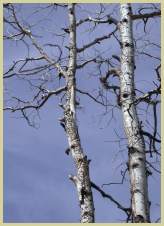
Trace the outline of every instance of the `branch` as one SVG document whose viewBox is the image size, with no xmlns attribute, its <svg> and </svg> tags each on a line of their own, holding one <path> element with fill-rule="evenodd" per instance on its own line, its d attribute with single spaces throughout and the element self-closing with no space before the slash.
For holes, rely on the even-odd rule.
<svg viewBox="0 0 164 226">
<path fill-rule="evenodd" d="M 39 52 L 44 59 L 49 63 L 53 65 L 59 72 L 65 76 L 66 76 L 66 71 L 62 69 L 60 65 L 56 62 L 49 58 L 49 57 L 43 49 L 37 42 L 34 38 L 34 37 L 29 29 L 24 28 L 19 21 L 16 15 L 16 13 L 13 5 L 11 3 L 12 14 L 13 12 L 13 17 L 15 21 L 13 22 L 15 23 L 17 27 L 16 29 L 17 29 L 21 32 L 22 36 L 21 40 L 25 36 L 29 37 L 32 42 L 32 43 Z"/>
<path fill-rule="evenodd" d="M 96 102 L 104 106 L 113 106 L 110 104 L 105 104 L 97 99 L 97 98 L 93 96 L 89 93 L 85 91 L 80 90 L 76 88 L 76 91 L 82 94 L 84 94 L 91 98 L 92 99 Z"/>
<path fill-rule="evenodd" d="M 67 75 L 65 74 L 67 74 L 65 70 L 63 70 L 59 64 L 55 62 L 51 59 L 50 59 L 46 53 L 44 51 L 42 47 L 38 44 L 34 38 L 31 33 L 27 36 L 31 39 L 31 40 L 33 44 L 45 60 L 52 65 L 58 70 L 58 72 L 65 76 Z"/>
<path fill-rule="evenodd" d="M 115 24 L 116 26 L 118 23 L 118 21 L 114 18 L 109 15 L 108 15 L 106 20 L 101 20 L 103 19 L 89 17 L 84 19 L 79 20 L 76 25 L 77 27 L 82 24 L 86 22 L 94 22 L 99 24 L 100 22 L 100 24 L 103 23 Z"/>
<path fill-rule="evenodd" d="M 45 69 L 46 69 L 52 65 L 45 65 L 37 67 L 31 68 L 24 70 L 22 70 L 26 65 L 29 61 L 30 62 L 39 61 L 44 59 L 43 57 L 35 58 L 31 57 L 29 58 L 21 59 L 15 62 L 16 61 L 14 61 L 12 66 L 9 68 L 7 72 L 5 72 L 3 77 L 4 79 L 12 77 L 15 75 L 19 75 L 26 72 L 26 74 L 22 74 L 25 75 L 32 75 L 40 72 Z M 12 74 L 8 74 L 14 71 L 14 70 L 19 63 L 23 62 L 21 63 L 23 63 L 20 67 L 18 71 L 18 73 L 14 72 Z M 30 73 L 27 73 L 28 71 Z"/>
<path fill-rule="evenodd" d="M 93 18 L 89 17 L 89 21 L 92 21 L 96 23 L 101 23 L 99 24 L 104 23 L 114 24 L 117 25 L 118 24 L 118 20 L 117 20 L 109 15 L 107 15 L 107 19 L 106 20 L 98 19 L 100 18 L 96 19 L 98 18 Z"/>
<path fill-rule="evenodd" d="M 64 91 L 66 91 L 66 86 L 62 87 L 58 89 L 53 91 L 49 91 L 46 96 L 44 96 L 43 100 L 40 104 L 36 105 L 30 104 L 30 101 L 29 104 L 22 107 L 15 108 L 13 107 L 6 107 L 2 110 L 10 110 L 12 112 L 20 111 L 28 109 L 35 109 L 37 110 L 41 108 L 47 101 L 50 97 L 50 96 L 55 95 L 57 95 Z M 17 100 L 20 102 L 20 101 L 18 98 Z M 21 102 L 23 102 L 22 100 Z"/>
<path fill-rule="evenodd" d="M 155 171 L 160 174 L 161 174 L 161 171 L 155 168 L 150 162 L 146 161 L 147 164 Z"/>
<path fill-rule="evenodd" d="M 96 44 L 100 44 L 100 42 L 111 37 L 117 30 L 117 27 L 116 29 L 107 35 L 105 35 L 101 37 L 97 38 L 91 42 L 87 44 L 80 48 L 77 48 L 77 52 L 79 53 Z"/>
<path fill-rule="evenodd" d="M 142 14 L 133 14 L 132 17 L 133 20 L 143 19 L 148 18 L 146 19 L 155 17 L 160 16 L 161 16 L 161 11 L 159 11 L 157 12 L 148 13 Z"/>
<path fill-rule="evenodd" d="M 139 52 L 141 51 L 137 51 L 138 54 L 141 54 L 147 56 L 151 58 L 153 58 L 157 60 L 161 61 L 160 57 L 154 56 L 149 53 L 143 51 Z"/>
<path fill-rule="evenodd" d="M 129 208 L 124 207 L 110 195 L 104 192 L 100 187 L 95 184 L 96 183 L 91 182 L 91 186 L 96 190 L 103 196 L 101 197 L 107 198 L 111 201 L 116 204 L 118 208 L 124 211 L 128 216 L 131 215 L 131 209 Z"/>
<path fill-rule="evenodd" d="M 161 64 L 159 64 L 155 69 L 157 76 L 158 80 L 161 81 L 160 68 L 161 70 Z"/>
<path fill-rule="evenodd" d="M 155 94 L 157 95 L 161 94 L 161 86 L 160 84 L 158 88 L 157 86 L 157 89 L 152 90 L 145 94 L 141 96 L 136 98 L 135 103 L 139 103 L 143 101 L 144 101 L 150 104 L 150 103 L 153 104 L 161 102 L 157 100 L 158 101 L 153 101 L 151 100 L 151 96 Z"/>
<path fill-rule="evenodd" d="M 117 86 L 109 86 L 108 81 L 107 81 L 110 75 L 113 75 L 113 77 L 118 76 L 119 77 L 121 72 L 120 71 L 120 70 L 116 68 L 113 68 L 111 69 L 107 72 L 105 76 L 101 77 L 100 76 L 100 81 L 104 88 L 107 89 L 113 89 L 115 91 L 117 88 L 118 90 L 121 89 Z"/>
<path fill-rule="evenodd" d="M 86 65 L 92 62 L 96 62 L 94 63 L 98 62 L 96 60 L 96 58 L 94 58 L 89 60 L 88 60 L 81 64 L 77 65 L 76 64 L 76 69 L 80 69 L 84 67 Z"/>
<path fill-rule="evenodd" d="M 117 184 L 123 184 L 123 183 L 125 179 L 126 171 L 127 173 L 128 169 L 127 167 L 123 172 L 121 169 L 121 173 L 122 177 L 121 182 L 114 182 L 106 183 L 102 184 L 102 188 L 104 186 L 106 186 L 109 185 L 107 186 L 112 185 L 117 185 L 115 184 L 119 185 Z"/>
<path fill-rule="evenodd" d="M 156 137 L 149 133 L 149 132 L 142 130 L 141 129 L 141 133 L 146 136 L 150 139 L 151 139 L 159 143 L 161 143 L 161 140 L 156 138 Z"/>
</svg>

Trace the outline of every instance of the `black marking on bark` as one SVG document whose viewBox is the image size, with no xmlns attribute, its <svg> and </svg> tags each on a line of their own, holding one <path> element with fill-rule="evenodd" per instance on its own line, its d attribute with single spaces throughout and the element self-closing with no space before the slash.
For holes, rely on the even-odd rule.
<svg viewBox="0 0 164 226">
<path fill-rule="evenodd" d="M 140 152 L 137 148 L 133 147 L 128 147 L 128 154 L 130 155 L 136 153 L 140 153 Z"/>
<path fill-rule="evenodd" d="M 70 14 L 74 14 L 72 13 L 74 12 L 72 8 L 70 10 Z"/>
<path fill-rule="evenodd" d="M 124 45 L 125 47 L 129 47 L 133 48 L 133 46 L 134 48 L 133 43 L 125 42 Z"/>
<path fill-rule="evenodd" d="M 90 194 L 91 196 L 91 192 L 89 192 L 85 189 L 84 185 L 81 190 L 81 198 L 80 203 L 83 204 L 84 204 L 84 201 L 85 197 L 89 196 Z"/>
<path fill-rule="evenodd" d="M 140 189 L 137 189 L 133 190 L 132 194 L 139 193 L 141 193 Z"/>
<path fill-rule="evenodd" d="M 139 163 L 133 163 L 132 166 L 133 169 L 139 167 Z"/>
<path fill-rule="evenodd" d="M 122 21 L 122 22 L 127 23 L 128 21 L 125 17 Z"/>
<path fill-rule="evenodd" d="M 91 192 L 87 191 L 84 186 L 83 186 L 81 190 L 81 198 L 80 203 L 83 204 L 84 204 L 84 200 L 85 198 L 90 196 L 91 194 Z"/>
<path fill-rule="evenodd" d="M 145 160 L 141 157 L 140 157 L 137 159 L 141 162 L 143 162 Z"/>
<path fill-rule="evenodd" d="M 83 214 L 84 216 L 88 216 L 88 215 L 92 216 L 92 215 L 89 211 L 85 211 Z"/>
<path fill-rule="evenodd" d="M 122 97 L 123 95 L 123 98 L 126 98 L 130 95 L 127 93 L 123 93 Z"/>
<path fill-rule="evenodd" d="M 65 123 L 61 122 L 60 123 L 60 124 L 64 129 L 66 131 Z"/>
<path fill-rule="evenodd" d="M 79 164 L 84 163 L 84 158 L 82 157 L 83 158 L 78 158 L 77 160 Z"/>
<path fill-rule="evenodd" d="M 86 188 L 82 187 L 81 192 L 81 198 L 80 203 L 81 205 L 84 204 L 85 192 L 86 194 L 85 189 Z"/>
<path fill-rule="evenodd" d="M 146 175 L 147 177 L 152 175 L 152 171 L 151 173 L 150 169 L 146 168 Z"/>
<path fill-rule="evenodd" d="M 144 217 L 142 215 L 138 215 L 134 217 L 134 222 L 137 223 L 144 223 L 145 221 Z"/>
<path fill-rule="evenodd" d="M 130 76 L 132 74 L 129 72 L 126 73 Z"/>
<path fill-rule="evenodd" d="M 70 149 L 68 147 L 65 151 L 65 152 L 68 156 L 70 152 Z"/>
<path fill-rule="evenodd" d="M 74 144 L 72 144 L 70 148 L 72 149 L 76 148 L 76 145 Z"/>
<path fill-rule="evenodd" d="M 127 42 L 123 45 L 125 45 L 125 47 L 130 47 L 131 45 L 131 44 Z"/>
<path fill-rule="evenodd" d="M 82 157 L 77 160 L 80 164 L 81 163 L 87 164 L 86 166 L 87 167 L 88 166 L 87 162 L 88 164 L 88 160 L 86 155 Z"/>
<path fill-rule="evenodd" d="M 67 28 L 62 28 L 63 31 L 67 33 L 70 33 L 70 30 Z"/>
</svg>

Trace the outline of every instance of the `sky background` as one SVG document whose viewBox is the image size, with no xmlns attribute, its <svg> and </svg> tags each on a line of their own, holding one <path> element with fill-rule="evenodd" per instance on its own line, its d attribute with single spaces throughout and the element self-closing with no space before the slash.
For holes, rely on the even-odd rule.
<svg viewBox="0 0 164 226">
<path fill-rule="evenodd" d="M 68 178 L 68 174 L 76 174 L 71 156 L 66 156 L 65 151 L 68 146 L 66 136 L 58 121 L 63 114 L 58 105 L 59 101 L 59 97 L 52 97 L 40 111 L 40 119 L 36 118 L 35 122 L 39 129 L 35 129 L 27 125 L 26 121 L 17 113 L 4 112 L 4 222 L 80 222 L 80 217 L 76 189 L 73 183 Z M 82 146 L 89 159 L 91 159 L 90 168 L 90 172 L 91 180 L 100 186 L 104 183 L 115 182 L 121 181 L 120 171 L 126 168 L 127 156 L 126 139 L 121 140 L 121 146 L 119 146 L 117 134 L 121 137 L 125 138 L 123 129 L 121 111 L 114 108 L 112 121 L 112 111 L 105 109 L 85 96 L 78 96 L 82 109 L 78 111 L 78 123 Z M 38 39 L 40 43 L 57 43 L 63 45 L 63 55 L 67 55 L 67 51 L 64 47 L 68 42 L 68 37 L 63 40 L 52 33 L 55 32 L 61 32 L 60 28 L 68 25 L 67 10 L 60 8 L 56 11 L 50 9 L 42 10 L 38 12 L 39 6 L 43 8 L 46 5 L 34 4 L 17 4 L 18 14 L 19 18 L 24 20 L 24 24 L 40 22 L 31 30 L 37 35 L 43 35 L 43 38 Z M 136 53 L 136 66 L 135 77 L 136 87 L 145 92 L 154 87 L 153 81 L 156 81 L 156 76 L 154 72 L 154 67 L 158 65 L 159 61 Z M 126 218 L 125 214 L 121 211 L 111 202 L 107 199 L 102 198 L 100 194 L 93 190 L 96 222 L 122 222 Z M 149 52 L 159 57 L 161 51 L 153 46 L 145 47 L 146 40 L 150 39 L 155 42 L 160 43 L 160 21 L 157 19 L 148 21 L 146 36 L 143 31 L 143 23 L 134 23 L 134 37 L 138 40 L 137 45 L 142 50 L 142 46 Z M 77 84 L 82 90 L 89 91 L 94 95 L 101 87 L 97 73 L 97 69 L 90 64 L 86 69 L 77 71 Z M 10 93 L 27 100 L 34 94 L 35 90 L 31 90 L 26 81 L 16 78 L 4 80 L 4 93 L 6 100 Z M 6 41 L 4 44 L 4 70 L 5 72 L 14 60 L 27 56 L 27 48 L 21 43 L 14 41 Z M 149 179 L 149 197 L 152 202 L 151 209 L 151 217 L 152 221 L 156 220 L 160 215 L 160 177 L 156 172 Z M 77 43 L 79 47 L 99 36 L 110 32 L 115 27 L 104 25 L 89 33 L 87 31 L 92 28 L 90 24 L 84 25 L 77 31 Z M 102 42 L 102 46 L 97 46 L 94 48 L 89 48 L 81 58 L 95 56 L 104 51 L 104 56 L 109 56 L 120 53 L 119 47 L 114 38 Z M 130 201 L 128 177 L 123 185 L 118 185 L 104 186 L 103 189 L 128 208 Z M 83 18 L 89 15 L 93 16 L 100 7 L 96 4 L 81 4 L 77 9 L 77 19 Z M 146 117 L 144 113 L 145 106 L 141 105 L 138 110 L 140 117 L 145 123 L 145 128 L 150 131 L 150 126 L 146 122 L 152 123 L 152 115 L 151 108 Z M 63 80 L 59 82 L 55 75 L 56 71 L 47 72 L 42 76 L 49 76 L 53 80 L 47 84 L 48 88 L 56 88 L 63 84 Z M 119 4 L 106 4 L 106 12 L 110 13 L 119 18 Z M 113 104 L 116 100 L 111 93 L 103 91 Z M 38 53 L 31 46 L 30 51 L 30 56 L 38 56 Z M 54 57 L 54 51 L 45 47 L 51 57 Z M 135 4 L 133 7 L 135 11 L 142 4 Z M 160 128 L 160 115 L 158 110 L 158 128 Z M 9 27 L 5 26 L 4 31 L 9 33 Z M 154 157 L 151 161 L 157 161 Z M 102 72 L 106 69 L 104 65 Z M 116 80 L 111 81 L 117 84 Z M 6 102 L 7 106 L 11 102 Z"/>
</svg>

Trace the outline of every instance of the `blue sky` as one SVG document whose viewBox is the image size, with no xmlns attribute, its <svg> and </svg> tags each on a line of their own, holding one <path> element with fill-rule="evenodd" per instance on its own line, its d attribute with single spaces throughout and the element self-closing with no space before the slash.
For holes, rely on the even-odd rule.
<svg viewBox="0 0 164 226">
<path fill-rule="evenodd" d="M 72 182 L 68 180 L 68 175 L 76 173 L 71 156 L 65 155 L 65 150 L 68 146 L 66 136 L 58 121 L 63 114 L 58 105 L 59 99 L 53 96 L 40 111 L 40 119 L 36 118 L 39 128 L 35 129 L 28 126 L 24 119 L 20 118 L 20 115 L 7 112 L 4 113 L 4 222 L 79 222 L 80 218 L 76 190 Z M 100 186 L 104 183 L 113 182 L 117 182 L 121 180 L 120 171 L 126 167 L 127 155 L 126 140 L 123 140 L 120 148 L 118 142 L 112 142 L 118 139 L 115 132 L 124 137 L 121 112 L 120 110 L 114 110 L 114 116 L 111 121 L 111 112 L 105 114 L 105 109 L 85 96 L 79 96 L 82 109 L 78 111 L 78 123 L 82 146 L 89 159 L 91 159 L 90 170 L 91 180 Z M 61 43 L 63 42 L 47 31 L 51 31 L 60 32 L 59 28 L 68 25 L 67 18 L 67 10 L 51 11 L 43 10 L 36 15 L 30 16 L 34 9 L 38 8 L 38 4 L 24 4 L 20 11 L 20 18 L 22 17 L 30 23 L 34 23 L 38 20 L 44 19 L 39 23 L 37 31 L 33 28 L 34 33 L 38 35 L 42 34 L 43 38 L 39 40 L 42 43 L 54 42 Z M 154 87 L 155 75 L 153 68 L 159 62 L 144 56 L 136 56 L 136 64 L 137 68 L 135 74 L 136 86 L 146 92 Z M 108 200 L 102 198 L 97 192 L 93 191 L 95 207 L 96 222 L 119 222 L 125 219 L 126 216 L 112 203 Z M 97 70 L 90 65 L 85 69 L 77 72 L 77 86 L 84 90 L 90 90 L 94 95 L 100 87 L 99 78 L 96 74 Z M 151 211 L 151 217 L 153 221 L 158 218 L 160 214 L 160 179 L 159 175 L 155 173 L 150 179 L 149 188 L 150 198 L 152 202 Z M 4 42 L 4 69 L 5 71 L 14 59 L 21 58 L 27 54 L 27 50 L 22 44 L 10 42 Z M 12 79 L 4 81 L 4 85 L 11 92 L 26 99 L 30 98 L 35 90 L 31 91 L 26 82 L 19 79 Z M 128 177 L 124 185 L 120 185 L 104 186 L 104 190 L 113 196 L 124 205 L 128 207 L 130 202 Z M 151 20 L 148 24 L 148 32 L 146 36 L 141 29 L 134 24 L 134 34 L 135 38 L 141 37 L 146 39 L 150 38 L 153 41 L 160 43 L 160 24 L 157 18 L 155 21 Z M 111 31 L 113 27 L 102 26 L 88 35 L 85 31 L 91 27 L 85 25 L 78 31 L 77 38 L 78 46 L 81 46 L 96 37 Z M 96 45 L 97 50 L 106 50 L 104 56 L 121 53 L 114 39 L 104 41 L 102 46 L 98 47 Z M 88 16 L 98 9 L 96 4 L 81 4 L 83 11 L 80 15 L 81 8 L 77 8 L 77 18 Z M 118 5 L 112 4 L 107 4 L 108 12 L 115 8 L 114 16 L 118 16 Z M 48 84 L 49 87 L 56 88 L 59 86 L 59 81 L 54 77 L 52 83 Z M 85 52 L 85 57 L 89 57 L 95 55 L 95 50 L 91 48 Z M 148 50 L 155 54 L 160 55 L 159 49 L 149 47 Z M 106 95 L 114 102 L 114 97 L 104 91 L 104 95 Z M 29 53 L 34 56 L 38 53 L 31 48 Z M 148 121 L 152 121 L 151 111 L 147 118 Z M 47 49 L 47 50 L 52 57 L 54 53 Z M 160 118 L 157 125 L 160 129 Z M 142 109 L 138 109 L 139 113 L 143 113 Z M 67 38 L 64 42 L 64 45 L 68 42 Z M 139 116 L 145 120 L 144 115 Z M 51 72 L 49 76 L 55 76 Z M 138 5 L 133 6 L 136 10 Z M 68 53 L 64 50 L 64 54 Z"/>
</svg>

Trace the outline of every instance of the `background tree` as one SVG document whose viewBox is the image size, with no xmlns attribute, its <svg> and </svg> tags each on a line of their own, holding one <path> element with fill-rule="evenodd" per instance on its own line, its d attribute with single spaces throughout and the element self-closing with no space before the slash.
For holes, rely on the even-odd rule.
<svg viewBox="0 0 164 226">
<path fill-rule="evenodd" d="M 70 175 L 70 179 L 75 183 L 77 189 L 81 213 L 81 222 L 94 222 L 94 207 L 92 195 L 91 186 L 112 202 L 127 215 L 127 222 L 150 222 L 149 209 L 150 203 L 147 196 L 148 192 L 147 177 L 152 174 L 150 168 L 159 173 L 160 171 L 154 167 L 150 160 L 156 158 L 156 163 L 160 155 L 159 138 L 157 120 L 160 89 L 160 45 L 150 38 L 149 29 L 152 24 L 160 15 L 160 11 L 159 4 L 144 4 L 134 5 L 133 13 L 130 4 L 92 4 L 88 5 L 94 12 L 85 9 L 85 4 L 44 4 L 40 6 L 36 4 L 36 10 L 31 14 L 35 17 L 36 14 L 49 10 L 54 14 L 63 11 L 68 15 L 69 23 L 65 22 L 65 25 L 59 24 L 60 33 L 54 29 L 47 28 L 46 36 L 34 21 L 28 22 L 28 20 L 22 17 L 23 8 L 21 4 L 5 4 L 4 20 L 5 24 L 4 39 L 10 42 L 14 41 L 20 46 L 25 45 L 27 49 L 25 58 L 14 61 L 4 73 L 4 78 L 7 82 L 8 87 L 10 87 L 9 78 L 15 82 L 20 81 L 21 86 L 25 83 L 29 85 L 31 89 L 31 93 L 25 94 L 24 98 L 20 97 L 20 93 L 15 96 L 9 92 L 9 88 L 6 89 L 6 96 L 11 95 L 6 101 L 4 109 L 13 112 L 20 112 L 30 126 L 37 127 L 35 117 L 43 106 L 47 103 L 51 96 L 59 96 L 59 105 L 62 109 L 65 116 L 59 119 L 61 125 L 67 134 L 69 146 L 66 150 L 66 154 L 71 153 L 75 163 L 76 169 L 76 176 Z M 87 155 L 83 153 L 79 135 L 76 116 L 77 110 L 82 108 L 81 103 L 81 96 L 84 95 L 91 99 L 105 109 L 104 119 L 110 114 L 114 118 L 114 111 L 118 110 L 117 114 L 121 115 L 118 109 L 122 109 L 125 132 L 127 137 L 128 146 L 128 153 L 127 160 L 124 164 L 125 169 L 121 170 L 122 180 L 121 185 L 125 180 L 127 170 L 130 176 L 131 203 L 126 207 L 90 180 L 89 173 L 89 161 Z M 134 84 L 134 71 L 137 66 L 135 58 L 143 56 L 153 59 L 153 63 L 156 80 L 153 82 L 155 87 L 146 91 Z M 86 74 L 92 74 L 94 91 L 90 83 L 88 87 L 89 91 L 81 89 L 82 82 L 77 77 Z M 149 126 L 149 121 L 144 119 L 145 115 L 155 122 L 150 132 L 145 131 L 143 127 Z M 136 33 L 138 25 L 140 34 L 143 26 L 143 36 L 138 37 Z M 115 48 L 109 50 L 110 43 L 116 42 Z M 80 33 L 84 33 L 85 43 L 80 37 Z M 123 140 L 117 133 L 119 144 Z M 139 116 L 139 121 L 136 109 L 140 115 L 141 109 L 144 114 Z M 79 20 L 75 17 L 81 13 Z M 132 21 L 134 21 L 134 26 L 132 32 Z M 119 19 L 118 15 L 119 9 L 121 18 Z M 91 33 L 92 39 L 88 40 Z M 146 153 L 151 156 L 146 158 Z M 108 185 L 115 184 L 120 183 L 109 183 Z M 56 78 L 59 80 L 58 87 Z M 149 106 L 153 106 L 151 111 Z M 52 35 L 53 39 L 48 36 Z M 157 55 L 153 55 L 155 51 Z"/>
</svg>

